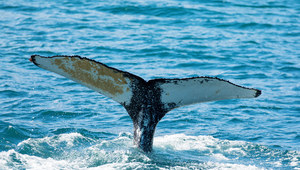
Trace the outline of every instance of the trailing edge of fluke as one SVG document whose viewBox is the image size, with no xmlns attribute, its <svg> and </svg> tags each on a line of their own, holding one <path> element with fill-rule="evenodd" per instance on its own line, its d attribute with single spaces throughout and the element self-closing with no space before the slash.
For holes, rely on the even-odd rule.
<svg viewBox="0 0 300 170">
<path fill-rule="evenodd" d="M 140 77 L 127 72 L 116 69 L 99 62 L 86 58 L 78 56 L 59 56 L 45 57 L 33 54 L 29 60 L 39 67 L 56 73 L 72 80 L 110 98 L 124 106 L 133 121 L 134 129 L 134 143 L 141 149 L 146 152 L 152 152 L 153 138 L 156 126 L 166 113 L 174 108 L 197 103 L 229 99 L 248 98 L 255 98 L 261 95 L 261 91 L 257 89 L 240 86 L 225 80 L 214 77 L 197 77 L 178 79 L 155 79 L 147 81 Z"/>
</svg>

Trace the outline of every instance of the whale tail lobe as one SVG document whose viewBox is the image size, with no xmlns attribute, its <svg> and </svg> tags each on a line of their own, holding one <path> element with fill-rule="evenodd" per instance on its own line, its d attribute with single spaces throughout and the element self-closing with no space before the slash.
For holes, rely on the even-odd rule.
<svg viewBox="0 0 300 170">
<path fill-rule="evenodd" d="M 61 56 L 45 57 L 37 55 L 33 55 L 30 59 L 34 64 L 44 69 L 54 72 L 85 86 L 110 98 L 124 106 L 132 119 L 134 124 L 134 136 L 135 142 L 143 151 L 150 152 L 152 149 L 153 137 L 156 125 L 167 112 L 175 108 L 183 106 L 197 103 L 229 99 L 248 98 L 254 98 L 260 95 L 261 91 L 256 89 L 243 87 L 215 77 L 199 77 L 179 79 L 154 79 L 147 82 L 139 76 L 113 68 L 99 62 L 86 58 L 78 56 Z"/>
<path fill-rule="evenodd" d="M 45 57 L 37 55 L 33 55 L 30 59 L 34 64 L 42 68 L 53 72 L 63 76 L 87 87 L 106 96 L 123 105 L 125 105 L 129 103 L 133 95 L 133 90 L 135 82 L 143 82 L 143 79 L 130 73 L 121 71 L 90 59 L 77 56 L 61 56 Z"/>
</svg>

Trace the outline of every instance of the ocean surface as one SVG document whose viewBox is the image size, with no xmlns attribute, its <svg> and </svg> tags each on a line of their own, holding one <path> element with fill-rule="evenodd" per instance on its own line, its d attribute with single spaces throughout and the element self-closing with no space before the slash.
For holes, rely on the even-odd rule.
<svg viewBox="0 0 300 170">
<path fill-rule="evenodd" d="M 114 0 L 110 1 L 66 0 L 12 0 L 0 2 L 0 169 L 174 169 L 300 169 L 300 0 L 255 0 L 251 1 L 231 0 L 148 0 Z M 27 60 L 34 54 L 46 56 L 61 55 L 79 55 L 140 76 L 147 80 L 155 78 L 182 78 L 198 76 L 209 76 L 222 78 L 237 84 L 262 90 L 262 95 L 256 99 L 229 100 L 197 104 L 172 110 L 158 124 L 154 139 L 154 151 L 148 155 L 133 146 L 133 123 L 124 108 L 112 100 L 72 81 L 58 75 L 37 67 Z"/>
</svg>

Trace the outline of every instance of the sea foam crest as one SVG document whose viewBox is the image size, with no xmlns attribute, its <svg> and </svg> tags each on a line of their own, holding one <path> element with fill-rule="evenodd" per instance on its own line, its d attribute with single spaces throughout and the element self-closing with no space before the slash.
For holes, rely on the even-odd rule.
<svg viewBox="0 0 300 170">
<path fill-rule="evenodd" d="M 228 159 L 223 155 L 233 155 L 231 154 L 238 156 L 246 156 L 247 154 L 242 148 L 241 146 L 246 145 L 246 142 L 240 141 L 236 141 L 220 140 L 215 138 L 211 136 L 187 136 L 184 134 L 177 134 L 173 135 L 169 135 L 155 138 L 155 147 L 161 148 L 164 149 L 171 148 L 169 149 L 180 151 L 197 150 L 204 153 L 209 153 L 210 155 L 220 159 Z"/>
<path fill-rule="evenodd" d="M 217 139 L 211 136 L 188 136 L 184 134 L 168 135 L 155 137 L 154 142 L 154 149 L 152 153 L 146 154 L 132 145 L 132 134 L 128 133 L 122 133 L 116 138 L 107 140 L 103 139 L 94 139 L 84 136 L 79 133 L 69 133 L 48 137 L 27 139 L 17 145 L 16 149 L 0 152 L 0 167 L 6 169 L 80 169 L 255 169 L 272 168 L 276 167 L 280 168 L 285 167 L 297 168 L 299 165 L 299 153 L 290 151 L 282 151 L 269 148 L 265 146 L 241 141 L 233 141 Z"/>
</svg>

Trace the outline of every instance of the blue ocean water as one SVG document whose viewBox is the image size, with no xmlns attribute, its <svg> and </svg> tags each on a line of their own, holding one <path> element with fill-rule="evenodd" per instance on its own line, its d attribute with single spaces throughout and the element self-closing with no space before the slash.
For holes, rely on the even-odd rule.
<svg viewBox="0 0 300 170">
<path fill-rule="evenodd" d="M 300 169 L 300 6 L 300 2 L 296 0 L 259 0 L 249 1 L 227 0 L 198 1 L 194 0 L 137 1 L 131 0 L 96 1 L 78 0 L 71 1 L 63 0 L 42 1 L 38 0 L 12 0 L 0 2 L 0 165 L 0 169 L 193 169 Z M 262 95 L 257 99 L 230 100 L 198 104 L 175 109 L 167 114 L 157 126 L 154 141 L 154 151 L 150 154 L 145 154 L 133 146 L 133 125 L 124 108 L 110 99 L 58 75 L 39 68 L 28 61 L 31 54 L 50 56 L 55 55 L 80 55 L 135 74 L 147 80 L 155 78 L 180 78 L 198 76 L 216 76 L 244 86 L 262 89 Z"/>
</svg>

